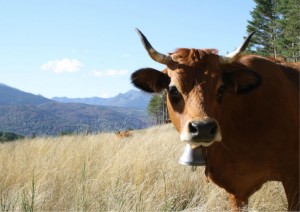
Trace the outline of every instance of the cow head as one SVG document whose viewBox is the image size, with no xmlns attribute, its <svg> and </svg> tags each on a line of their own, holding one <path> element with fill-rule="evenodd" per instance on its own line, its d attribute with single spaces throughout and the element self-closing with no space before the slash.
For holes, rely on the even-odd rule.
<svg viewBox="0 0 300 212">
<path fill-rule="evenodd" d="M 181 140 L 188 143 L 193 147 L 204 146 L 208 146 L 217 141 L 221 141 L 222 137 L 222 132 L 218 120 L 220 108 L 222 105 L 223 98 L 227 93 L 231 95 L 242 94 L 246 93 L 254 89 L 259 85 L 260 79 L 256 73 L 239 64 L 234 62 L 245 49 L 248 44 L 253 33 L 249 35 L 242 46 L 232 53 L 226 56 L 219 56 L 216 49 L 188 49 L 182 48 L 168 55 L 161 54 L 154 49 L 144 35 L 138 29 L 137 31 L 141 38 L 143 44 L 151 58 L 156 61 L 167 66 L 162 72 L 151 68 L 145 68 L 138 70 L 132 74 L 131 78 L 134 85 L 142 90 L 152 93 L 158 93 L 167 89 L 167 104 L 170 118 L 177 130 L 179 131 Z"/>
</svg>

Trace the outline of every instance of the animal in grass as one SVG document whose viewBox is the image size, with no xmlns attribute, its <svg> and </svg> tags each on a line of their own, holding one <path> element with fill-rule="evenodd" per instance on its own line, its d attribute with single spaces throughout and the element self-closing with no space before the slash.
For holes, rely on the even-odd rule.
<svg viewBox="0 0 300 212">
<path fill-rule="evenodd" d="M 123 138 L 132 136 L 132 133 L 128 130 L 124 130 L 126 131 L 119 131 L 115 132 L 116 137 L 119 138 Z"/>
<path fill-rule="evenodd" d="M 217 49 L 195 49 L 181 48 L 168 55 L 160 53 L 153 48 L 145 36 L 137 30 L 144 46 L 151 58 L 157 62 L 167 66 L 162 72 L 151 68 L 143 68 L 133 73 L 131 77 L 132 83 L 145 92 L 157 93 L 167 89 L 167 105 L 171 121 L 179 133 L 181 141 L 189 143 L 193 148 L 200 147 L 206 156 L 205 174 L 216 184 L 228 191 L 231 208 L 234 212 L 247 208 L 248 198 L 267 181 L 282 181 L 288 201 L 288 210 L 299 210 L 299 68 L 299 63 L 277 63 L 261 56 L 242 54 L 249 42 L 253 33 L 248 36 L 243 44 L 235 51 L 225 56 L 218 55 Z"/>
</svg>

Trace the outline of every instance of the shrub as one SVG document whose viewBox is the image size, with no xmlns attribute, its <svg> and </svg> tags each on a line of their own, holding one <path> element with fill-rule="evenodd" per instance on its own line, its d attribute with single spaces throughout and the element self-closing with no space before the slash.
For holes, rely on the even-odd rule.
<svg viewBox="0 0 300 212">
<path fill-rule="evenodd" d="M 0 132 L 0 142 L 7 142 L 17 140 L 22 139 L 25 137 L 21 135 L 20 135 L 10 132 Z"/>
</svg>

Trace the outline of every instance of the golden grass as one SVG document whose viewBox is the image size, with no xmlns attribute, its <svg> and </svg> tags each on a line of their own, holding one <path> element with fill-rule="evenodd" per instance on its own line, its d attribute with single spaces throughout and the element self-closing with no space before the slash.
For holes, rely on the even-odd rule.
<svg viewBox="0 0 300 212">
<path fill-rule="evenodd" d="M 178 164 L 178 160 L 182 153 L 184 146 L 178 139 L 178 135 L 170 124 L 133 132 L 133 137 L 117 139 L 113 133 L 83 136 L 79 135 L 49 138 L 39 138 L 24 140 L 12 143 L 5 143 L 0 145 L 0 197 L 1 211 L 7 211 L 17 210 L 30 211 L 34 210 L 45 211 L 132 211 L 225 211 L 230 210 L 226 192 L 212 183 L 206 182 L 203 168 L 199 168 L 193 173 L 189 167 Z M 267 184 L 250 199 L 249 211 L 279 211 L 286 210 L 287 203 L 281 183 L 272 182 Z"/>
</svg>

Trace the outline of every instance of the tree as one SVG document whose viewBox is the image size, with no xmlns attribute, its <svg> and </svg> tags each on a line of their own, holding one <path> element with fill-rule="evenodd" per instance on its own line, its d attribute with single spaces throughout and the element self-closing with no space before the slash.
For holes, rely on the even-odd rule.
<svg viewBox="0 0 300 212">
<path fill-rule="evenodd" d="M 150 100 L 148 105 L 147 110 L 148 114 L 154 119 L 156 125 L 160 123 L 160 118 L 162 114 L 162 97 L 158 94 L 154 94 Z"/>
<path fill-rule="evenodd" d="M 161 94 L 154 94 L 150 100 L 148 105 L 147 110 L 148 114 L 154 118 L 155 124 L 161 124 L 166 122 L 167 119 L 168 121 L 168 114 L 166 104 L 166 97 L 165 93 Z"/>
<path fill-rule="evenodd" d="M 277 23 L 278 17 L 276 11 L 275 0 L 253 0 L 256 2 L 256 6 L 251 13 L 253 19 L 250 21 L 248 21 L 247 32 L 249 33 L 254 31 L 256 32 L 252 38 L 248 48 L 250 52 L 254 52 L 257 54 L 264 56 L 272 56 L 276 58 L 277 54 L 277 43 L 278 31 L 277 33 L 278 25 L 278 21 Z"/>
<path fill-rule="evenodd" d="M 280 20 L 278 20 L 279 26 L 281 30 L 279 36 L 279 50 L 281 54 L 285 56 L 287 60 L 295 62 L 300 60 L 300 8 L 300 4 L 299 0 L 279 0 L 281 1 L 277 1 L 277 9 L 279 14 Z"/>
<path fill-rule="evenodd" d="M 247 31 L 248 33 L 255 31 L 256 33 L 253 37 L 250 43 L 248 48 L 248 52 L 255 53 L 264 56 L 277 58 L 278 57 L 285 57 L 289 61 L 299 61 L 300 36 L 299 13 L 299 4 L 300 4 L 298 0 L 253 0 L 256 2 L 256 6 L 251 13 L 252 17 L 252 21 L 248 21 Z"/>
</svg>

